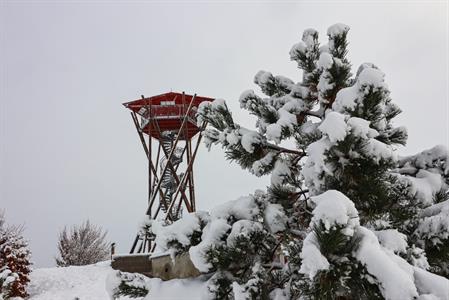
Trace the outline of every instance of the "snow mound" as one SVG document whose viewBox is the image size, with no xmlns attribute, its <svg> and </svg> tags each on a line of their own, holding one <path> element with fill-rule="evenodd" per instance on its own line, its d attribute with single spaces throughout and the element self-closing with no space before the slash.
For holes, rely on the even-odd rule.
<svg viewBox="0 0 449 300">
<path fill-rule="evenodd" d="M 29 300 L 65 300 L 78 298 L 84 300 L 92 300 L 109 299 L 105 284 L 107 276 L 112 270 L 110 266 L 109 262 L 104 262 L 93 265 L 83 266 L 75 266 L 56 268 L 45 268 L 33 270 L 30 277 L 31 279 L 28 289 L 30 296 Z"/>
<path fill-rule="evenodd" d="M 29 300 L 72 300 L 76 299 L 83 300 L 111 300 L 107 291 L 106 281 L 109 275 L 117 272 L 110 267 L 110 262 L 106 261 L 98 264 L 83 266 L 76 266 L 56 268 L 49 268 L 35 269 L 31 274 L 31 280 L 28 290 L 30 295 Z M 131 299 L 138 300 L 169 299 L 171 300 L 182 299 L 192 300 L 201 299 L 206 290 L 206 279 L 199 277 L 190 279 L 176 279 L 167 281 L 163 281 L 157 278 L 149 278 L 149 294 L 143 298 L 135 298 L 121 297 L 116 300 L 127 300 Z"/>
</svg>

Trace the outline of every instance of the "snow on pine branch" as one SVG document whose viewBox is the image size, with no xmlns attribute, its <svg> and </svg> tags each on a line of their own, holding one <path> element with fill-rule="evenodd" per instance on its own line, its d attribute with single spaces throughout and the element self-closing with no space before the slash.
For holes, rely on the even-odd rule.
<svg viewBox="0 0 449 300">
<path fill-rule="evenodd" d="M 255 196 L 226 205 L 219 210 L 220 214 L 212 213 L 201 231 L 190 231 L 190 253 L 195 265 L 204 272 L 214 271 L 212 292 L 219 298 L 229 294 L 252 296 L 251 291 L 260 295 L 259 282 L 274 280 L 279 274 L 282 283 L 275 288 L 282 294 L 297 293 L 305 286 L 301 293 L 311 297 L 340 293 L 351 297 L 397 299 L 432 299 L 448 292 L 443 287 L 445 280 L 424 270 L 446 276 L 449 272 L 445 251 L 449 245 L 447 216 L 449 180 L 448 153 L 445 147 L 437 147 L 416 155 L 398 159 L 395 149 L 396 145 L 405 145 L 407 134 L 406 128 L 393 126 L 392 119 L 402 111 L 392 101 L 384 73 L 372 63 L 363 63 L 353 77 L 347 54 L 349 25 L 335 24 L 327 30 L 328 43 L 320 46 L 317 30 L 305 29 L 301 41 L 291 48 L 290 57 L 304 73 L 300 83 L 267 71 L 258 71 L 253 80 L 264 95 L 259 96 L 252 90 L 243 91 L 239 99 L 241 107 L 257 118 L 254 130 L 243 128 L 235 122 L 224 100 L 202 104 L 198 112 L 199 120 L 209 121 L 210 127 L 203 132 L 206 145 L 219 144 L 225 149 L 227 158 L 258 176 L 272 173 L 270 191 L 263 197 Z M 268 249 L 277 243 L 279 250 L 289 255 L 288 269 L 306 276 L 289 275 L 292 285 L 287 289 L 280 273 L 272 278 L 273 265 L 263 280 L 256 265 L 247 265 L 238 258 L 240 253 L 253 253 Z M 288 139 L 296 141 L 296 149 L 287 149 L 281 146 Z M 262 239 L 267 239 L 257 250 L 252 248 Z M 430 277 L 439 283 L 434 286 L 430 283 Z M 269 200 L 263 206 L 262 197 Z"/>
<path fill-rule="evenodd" d="M 358 247 L 351 255 L 363 265 L 375 281 L 379 282 L 382 295 L 385 299 L 416 299 L 419 295 L 431 295 L 438 297 L 434 299 L 446 299 L 449 294 L 449 285 L 447 280 L 417 267 L 413 267 L 406 261 L 394 253 L 404 253 L 407 244 L 405 236 L 395 230 L 389 230 L 374 232 L 360 225 L 357 211 L 352 201 L 338 191 L 331 190 L 311 199 L 316 206 L 313 211 L 312 225 L 323 224 L 326 231 L 333 230 L 341 230 L 343 234 L 356 237 L 360 241 Z M 335 262 L 335 257 L 326 257 L 320 250 L 321 246 L 315 229 L 308 234 L 304 241 L 301 254 L 302 262 L 300 272 L 306 275 L 312 280 L 322 271 L 329 270 Z"/>
<path fill-rule="evenodd" d="M 191 259 L 196 268 L 202 272 L 208 273 L 213 267 L 212 263 L 208 260 L 208 252 L 217 247 L 235 247 L 236 241 L 243 237 L 248 238 L 254 233 L 268 234 L 275 233 L 285 230 L 286 226 L 286 216 L 282 206 L 267 201 L 265 194 L 260 191 L 256 191 L 254 195 L 240 198 L 236 200 L 227 202 L 214 208 L 210 213 L 202 212 L 189 213 L 179 220 L 169 225 L 165 225 L 158 221 L 154 220 L 150 220 L 151 226 L 146 221 L 146 226 L 149 231 L 156 236 L 155 240 L 156 246 L 155 253 L 164 253 L 168 252 L 174 255 L 188 251 Z"/>
<path fill-rule="evenodd" d="M 379 102 L 377 109 L 378 117 L 369 120 L 361 117 L 360 112 L 364 111 L 365 101 L 366 94 L 375 91 L 379 91 L 382 95 L 388 92 L 383 82 L 384 78 L 383 74 L 378 69 L 366 66 L 364 70 L 360 73 L 356 82 L 350 87 L 344 88 L 337 93 L 336 99 L 333 105 L 333 110 L 328 110 L 323 120 L 318 128 L 323 135 L 321 139 L 309 145 L 306 151 L 309 154 L 302 171 L 306 185 L 311 186 L 312 193 L 318 193 L 322 188 L 324 183 L 324 179 L 323 175 L 331 176 L 334 172 L 334 165 L 324 159 L 328 151 L 346 140 L 354 139 L 363 141 L 361 149 L 352 151 L 353 158 L 362 156 L 367 157 L 375 161 L 379 164 L 382 161 L 397 161 L 397 156 L 391 146 L 379 140 L 380 132 L 376 129 L 385 128 L 387 121 L 383 113 L 388 107 L 387 99 Z M 341 157 L 340 163 L 344 164 L 350 157 Z"/>
<path fill-rule="evenodd" d="M 416 174 L 419 169 L 427 169 L 440 170 L 439 173 L 449 178 L 449 152 L 446 146 L 442 145 L 438 145 L 434 147 L 412 156 L 401 157 L 399 160 L 399 172 L 405 174 Z"/>
</svg>

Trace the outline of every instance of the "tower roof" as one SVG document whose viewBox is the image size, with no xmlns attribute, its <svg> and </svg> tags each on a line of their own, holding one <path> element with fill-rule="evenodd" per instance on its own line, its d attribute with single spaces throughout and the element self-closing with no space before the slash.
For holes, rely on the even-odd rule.
<svg viewBox="0 0 449 300">
<path fill-rule="evenodd" d="M 189 104 L 193 97 L 193 95 L 184 94 L 184 100 L 183 97 L 183 93 L 173 92 L 169 92 L 158 95 L 147 97 L 132 101 L 123 103 L 124 106 L 133 111 L 137 113 L 143 107 L 150 105 L 160 105 L 165 102 L 173 101 L 177 104 L 182 104 L 189 105 Z M 198 107 L 199 104 L 204 101 L 213 101 L 213 98 L 205 97 L 196 95 L 193 104 L 194 107 Z"/>
<path fill-rule="evenodd" d="M 182 93 L 170 92 L 154 96 L 140 99 L 129 102 L 123 103 L 123 105 L 141 117 L 140 129 L 145 133 L 157 139 L 161 139 L 161 133 L 165 131 L 179 131 L 182 125 L 184 117 L 188 117 L 181 133 L 180 139 L 190 139 L 200 130 L 196 123 L 196 113 L 198 105 L 202 102 L 207 101 L 213 101 L 213 98 L 206 97 L 195 95 L 195 96 Z M 192 101 L 190 110 L 187 109 Z"/>
</svg>

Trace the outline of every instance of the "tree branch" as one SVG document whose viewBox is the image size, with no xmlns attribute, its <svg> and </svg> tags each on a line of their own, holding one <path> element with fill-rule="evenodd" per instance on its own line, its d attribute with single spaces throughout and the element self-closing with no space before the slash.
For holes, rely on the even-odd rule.
<svg viewBox="0 0 449 300">
<path fill-rule="evenodd" d="M 302 157 L 307 155 L 306 152 L 289 149 L 282 147 L 269 143 L 264 143 L 263 146 L 269 149 L 275 150 L 280 152 L 283 153 L 287 153 L 299 155 Z"/>
</svg>

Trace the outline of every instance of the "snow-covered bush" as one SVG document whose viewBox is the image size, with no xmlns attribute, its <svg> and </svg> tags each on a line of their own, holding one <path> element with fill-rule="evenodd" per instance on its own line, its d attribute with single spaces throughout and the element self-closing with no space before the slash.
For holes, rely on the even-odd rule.
<svg viewBox="0 0 449 300">
<path fill-rule="evenodd" d="M 106 280 L 106 288 L 109 295 L 111 299 L 118 299 L 122 297 L 122 296 L 130 298 L 143 298 L 149 293 L 150 279 L 143 275 L 136 273 L 131 273 L 116 271 L 109 274 Z"/>
<path fill-rule="evenodd" d="M 160 251 L 189 251 L 193 263 L 201 272 L 213 274 L 209 280 L 209 297 L 223 299 L 449 299 L 449 193 L 449 158 L 447 148 L 442 145 L 410 157 L 399 157 L 396 152 L 398 146 L 406 144 L 407 130 L 392 123 L 401 110 L 392 102 L 384 73 L 374 64 L 364 62 L 353 76 L 347 54 L 349 26 L 336 23 L 327 30 L 328 43 L 319 45 L 317 30 L 305 30 L 301 41 L 291 48 L 290 57 L 303 72 L 302 81 L 296 83 L 288 78 L 260 70 L 253 79 L 266 96 L 260 97 L 252 90 L 242 92 L 239 105 L 257 118 L 256 130 L 244 128 L 234 120 L 224 100 L 202 103 L 197 111 L 199 120 L 208 122 L 209 126 L 203 133 L 207 147 L 217 144 L 224 148 L 228 159 L 236 162 L 256 176 L 271 174 L 271 184 L 266 192 L 257 191 L 254 195 L 223 204 L 209 214 L 195 213 L 166 227 L 152 221 L 152 230 Z"/>
<path fill-rule="evenodd" d="M 60 232 L 59 236 L 58 245 L 59 257 L 56 258 L 56 264 L 61 267 L 86 265 L 95 263 L 109 259 L 109 243 L 105 240 L 106 236 L 106 232 L 103 231 L 101 227 L 93 225 L 88 221 L 87 221 L 78 226 L 74 225 L 70 230 L 66 227 Z"/>
<path fill-rule="evenodd" d="M 27 297 L 26 287 L 29 281 L 29 275 L 31 271 L 30 253 L 27 242 L 25 240 L 22 235 L 22 227 L 5 225 L 4 213 L 0 213 L 0 299 L 9 299 L 15 297 Z"/>
</svg>

